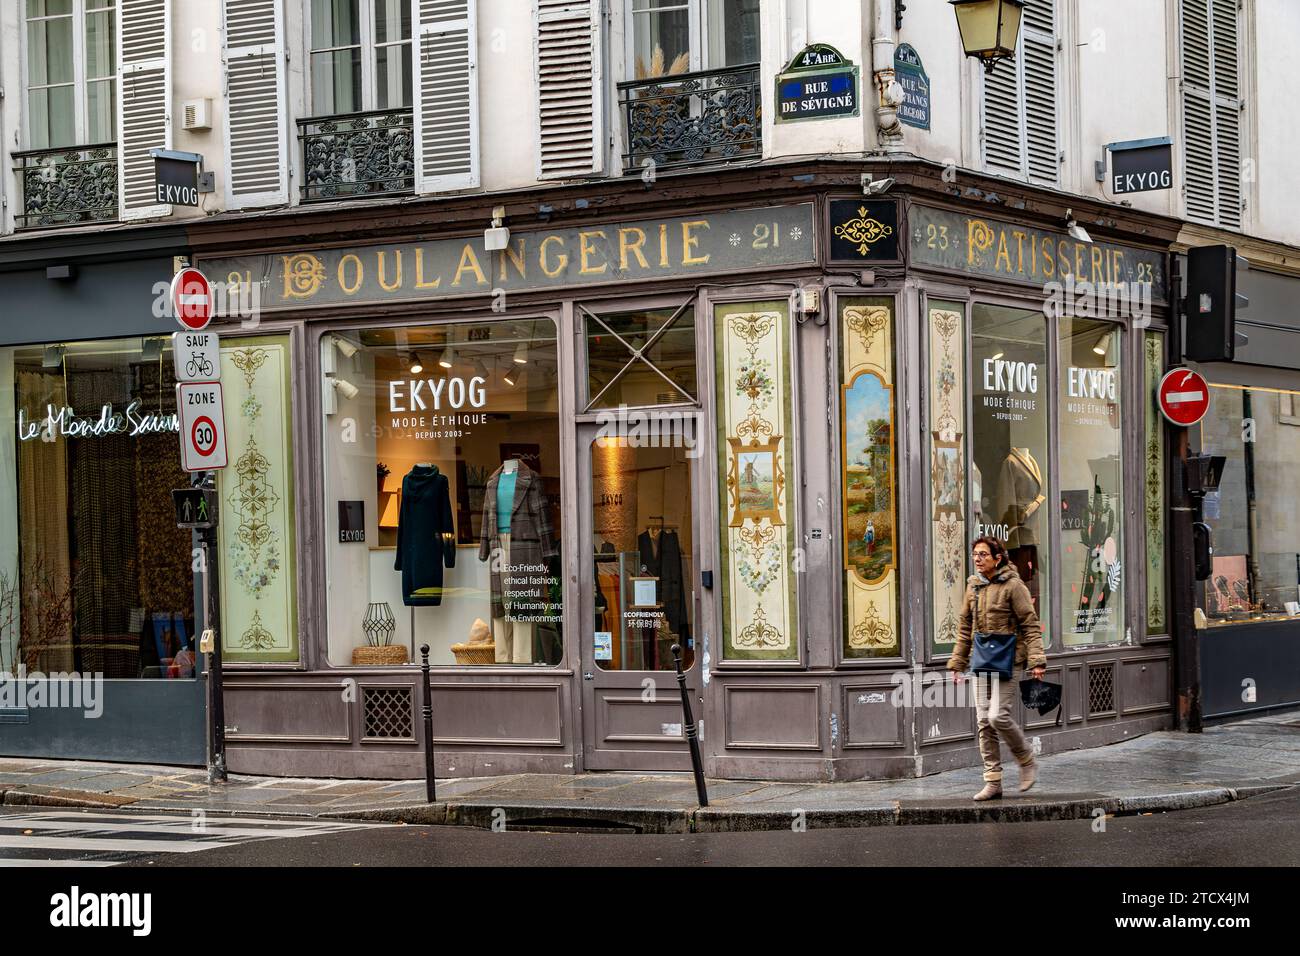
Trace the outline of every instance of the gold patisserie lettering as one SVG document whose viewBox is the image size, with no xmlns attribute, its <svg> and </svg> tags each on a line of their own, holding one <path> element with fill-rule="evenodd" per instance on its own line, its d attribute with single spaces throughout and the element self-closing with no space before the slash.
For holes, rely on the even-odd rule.
<svg viewBox="0 0 1300 956">
<path fill-rule="evenodd" d="M 415 289 L 437 289 L 441 281 L 441 276 L 436 277 L 430 282 L 424 281 L 423 258 L 424 248 L 417 246 L 415 250 L 415 270 L 416 276 Z"/>
<path fill-rule="evenodd" d="M 344 294 L 349 296 L 354 295 L 361 286 L 364 280 L 364 266 L 362 261 L 356 254 L 348 253 L 340 259 L 337 270 L 338 283 Z M 355 270 L 355 281 L 349 285 L 345 278 L 345 268 L 350 261 L 353 265 Z"/>
<path fill-rule="evenodd" d="M 1094 284 L 1099 284 L 1104 281 L 1104 272 L 1103 265 L 1104 251 L 1098 247 L 1091 250 L 1091 270 L 1092 280 Z"/>
<path fill-rule="evenodd" d="M 603 261 L 598 268 L 592 266 L 589 261 L 592 254 L 600 251 L 590 242 L 590 237 L 598 236 L 604 239 L 605 235 L 603 230 L 579 231 L 580 274 L 585 275 L 602 274 L 607 271 L 608 263 Z"/>
<path fill-rule="evenodd" d="M 1024 241 L 1028 236 L 1022 232 L 1018 230 L 1012 232 L 1013 237 L 1017 239 L 1017 265 L 1016 270 L 1018 274 L 1024 275 L 1023 260 L 1023 251 Z"/>
<path fill-rule="evenodd" d="M 385 251 L 381 250 L 377 252 L 378 280 L 381 287 L 386 291 L 392 292 L 400 290 L 403 282 L 402 271 L 402 253 L 400 248 L 393 253 L 395 259 L 396 279 L 392 285 L 386 281 Z"/>
<path fill-rule="evenodd" d="M 1004 260 L 1006 264 L 1006 271 L 1010 273 L 1011 267 L 1005 229 L 998 232 L 998 249 L 995 261 L 995 270 L 1000 270 Z"/>
<path fill-rule="evenodd" d="M 525 241 L 524 236 L 517 239 L 517 249 L 507 248 L 500 253 L 499 262 L 499 279 L 503 282 L 507 280 L 507 258 L 512 262 L 520 278 L 526 280 Z"/>
<path fill-rule="evenodd" d="M 541 269 L 546 276 L 553 278 L 561 274 L 564 270 L 568 263 L 567 253 L 563 252 L 564 240 L 562 236 L 556 235 L 549 235 L 541 243 L 539 249 L 539 260 Z M 557 262 L 554 268 L 548 268 L 549 257 L 548 246 L 552 243 L 559 243 L 561 250 L 557 258 Z"/>
<path fill-rule="evenodd" d="M 628 267 L 628 256 L 629 252 L 635 256 L 643 270 L 649 268 L 641 248 L 646 240 L 646 235 L 644 230 L 638 227 L 624 227 L 619 230 L 619 264 L 620 271 L 626 271 Z M 628 242 L 628 237 L 631 233 L 637 236 L 636 242 Z"/>
<path fill-rule="evenodd" d="M 708 220 L 683 221 L 681 225 L 682 237 L 682 266 L 707 264 L 711 256 L 707 253 L 702 256 L 691 255 L 692 250 L 698 245 L 699 238 L 692 235 L 692 230 L 701 226 L 709 228 Z"/>
<path fill-rule="evenodd" d="M 451 284 L 454 288 L 460 285 L 462 276 L 465 272 L 474 272 L 478 285 L 486 285 L 488 282 L 480 266 L 472 246 L 467 242 L 463 248 L 459 264 Z"/>
<path fill-rule="evenodd" d="M 284 285 L 283 297 L 287 299 L 292 298 L 310 298 L 317 292 L 325 277 L 325 267 L 319 258 L 308 252 L 282 256 Z"/>
</svg>

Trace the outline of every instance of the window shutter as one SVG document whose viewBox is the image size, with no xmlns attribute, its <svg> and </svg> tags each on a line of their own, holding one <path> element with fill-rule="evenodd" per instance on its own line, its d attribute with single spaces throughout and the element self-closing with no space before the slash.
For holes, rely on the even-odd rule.
<svg viewBox="0 0 1300 956">
<path fill-rule="evenodd" d="M 1215 146 L 1217 158 L 1218 223 L 1224 227 L 1239 228 L 1242 222 L 1241 115 L 1242 102 L 1239 89 L 1238 44 L 1238 0 L 1212 0 L 1213 34 L 1213 70 L 1215 109 Z"/>
<path fill-rule="evenodd" d="M 1016 55 L 996 66 L 993 73 L 984 75 L 984 104 L 983 145 L 985 166 L 992 171 L 1053 182 L 1058 182 L 1060 162 L 1058 146 L 1056 84 L 1057 77 L 1054 0 L 1027 0 Z"/>
<path fill-rule="evenodd" d="M 1056 41 L 1053 0 L 1030 0 L 1025 8 L 1022 35 L 1023 60 L 1022 74 L 1026 152 L 1029 175 L 1036 179 L 1054 182 L 1059 181 L 1060 163 L 1057 128 L 1057 96 Z"/>
<path fill-rule="evenodd" d="M 224 118 L 227 170 L 226 196 L 229 209 L 285 204 L 288 200 L 287 119 L 285 86 L 284 27 L 280 0 L 223 0 L 223 58 L 227 98 Z"/>
<path fill-rule="evenodd" d="M 477 67 L 476 0 L 413 0 L 416 43 L 413 70 L 416 192 L 425 193 L 474 188 L 480 185 L 479 133 Z"/>
<path fill-rule="evenodd" d="M 1010 60 L 999 62 L 992 73 L 984 75 L 984 109 L 983 142 L 985 166 L 991 170 L 1021 175 L 1023 171 L 1022 152 L 1023 128 L 1021 117 L 1019 91 L 1020 57 L 1016 56 Z"/>
<path fill-rule="evenodd" d="M 602 172 L 604 167 L 602 32 L 599 0 L 536 0 L 534 34 L 536 81 L 539 97 L 540 152 L 538 174 L 541 179 L 588 176 Z"/>
<path fill-rule="evenodd" d="M 1181 5 L 1183 96 L 1183 140 L 1185 175 L 1184 188 L 1187 218 L 1237 229 L 1242 223 L 1241 150 L 1241 107 L 1238 56 L 1238 13 L 1236 0 L 1183 0 Z"/>
<path fill-rule="evenodd" d="M 120 22 L 117 39 L 119 198 L 119 216 L 123 221 L 168 216 L 172 206 L 157 203 L 152 148 L 171 148 L 170 3 L 166 0 L 119 0 Z"/>
<path fill-rule="evenodd" d="M 1215 158 L 1209 22 L 1206 0 L 1184 0 L 1182 6 L 1183 137 L 1184 157 L 1184 190 L 1188 217 L 1210 222 L 1215 220 L 1214 170 Z"/>
</svg>

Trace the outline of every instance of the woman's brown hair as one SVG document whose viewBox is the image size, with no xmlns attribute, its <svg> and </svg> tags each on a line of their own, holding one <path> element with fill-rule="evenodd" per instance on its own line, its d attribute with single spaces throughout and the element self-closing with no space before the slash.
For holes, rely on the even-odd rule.
<svg viewBox="0 0 1300 956">
<path fill-rule="evenodd" d="M 971 546 L 972 550 L 977 545 L 982 544 L 986 545 L 995 561 L 995 567 L 1000 567 L 1007 561 L 1007 554 L 1005 546 L 1000 540 L 992 536 L 986 535 L 977 538 L 973 541 Z"/>
</svg>

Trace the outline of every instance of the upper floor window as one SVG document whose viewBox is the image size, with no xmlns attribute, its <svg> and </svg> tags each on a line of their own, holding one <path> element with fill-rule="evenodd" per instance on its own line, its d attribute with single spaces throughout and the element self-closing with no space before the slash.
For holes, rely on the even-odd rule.
<svg viewBox="0 0 1300 956">
<path fill-rule="evenodd" d="M 760 57 L 759 42 L 759 0 L 630 0 L 632 27 L 630 33 L 630 64 L 635 79 L 757 63 Z"/>
<path fill-rule="evenodd" d="M 1185 194 L 1188 219 L 1233 228 L 1241 228 L 1243 204 L 1241 131 L 1243 102 L 1239 82 L 1239 29 L 1237 0 L 1181 0 L 1183 145 L 1185 158 Z"/>
<path fill-rule="evenodd" d="M 115 0 L 26 0 L 25 14 L 27 101 L 27 147 L 33 149 L 111 142 L 115 138 L 116 84 Z"/>
<path fill-rule="evenodd" d="M 1021 33 L 1014 58 L 998 64 L 992 73 L 984 76 L 983 86 L 982 135 L 983 164 L 991 171 L 1053 183 L 1059 181 L 1061 157 L 1059 145 L 1057 93 L 1058 75 L 1055 0 L 1026 0 L 1023 12 Z"/>
<path fill-rule="evenodd" d="M 411 7 L 409 0 L 311 0 L 311 74 L 313 114 L 317 116 L 335 115 L 363 111 L 408 108 L 412 106 Z"/>
</svg>

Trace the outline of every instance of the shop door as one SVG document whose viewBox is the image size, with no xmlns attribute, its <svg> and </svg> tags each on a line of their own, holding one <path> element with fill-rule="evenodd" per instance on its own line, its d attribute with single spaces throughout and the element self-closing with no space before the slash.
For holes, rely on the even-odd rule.
<svg viewBox="0 0 1300 956">
<path fill-rule="evenodd" d="M 671 646 L 679 644 L 695 718 L 702 716 L 700 669 L 696 661 L 706 622 L 701 620 L 698 503 L 701 468 L 697 412 L 668 410 L 646 413 L 645 421 L 656 425 L 628 433 L 617 427 L 586 425 L 579 428 L 581 566 L 587 578 L 581 585 L 581 677 L 585 768 L 595 770 L 690 770 L 690 762 Z"/>
</svg>

